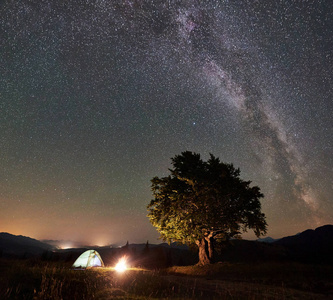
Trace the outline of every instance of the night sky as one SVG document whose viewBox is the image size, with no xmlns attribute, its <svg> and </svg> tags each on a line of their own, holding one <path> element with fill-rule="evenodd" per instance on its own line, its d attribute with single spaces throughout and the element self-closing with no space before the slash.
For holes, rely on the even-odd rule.
<svg viewBox="0 0 333 300">
<path fill-rule="evenodd" d="M 148 220 L 146 207 L 152 198 L 150 178 L 168 175 L 172 157 L 186 150 L 197 152 L 206 160 L 211 152 L 224 162 L 232 163 L 241 170 L 241 177 L 260 187 L 265 196 L 261 208 L 268 218 L 268 235 L 277 238 L 329 223 L 333 221 L 333 128 L 332 124 L 333 100 L 333 0 L 306 0 L 134 1 L 91 0 L 81 1 L 21 0 L 1 0 L 0 7 L 0 231 L 43 239 L 70 240 L 99 245 L 144 242 L 158 243 L 158 233 Z"/>
</svg>

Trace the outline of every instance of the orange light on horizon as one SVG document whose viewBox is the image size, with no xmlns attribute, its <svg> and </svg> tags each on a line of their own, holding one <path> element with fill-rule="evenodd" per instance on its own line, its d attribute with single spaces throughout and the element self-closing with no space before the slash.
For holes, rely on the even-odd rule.
<svg viewBox="0 0 333 300">
<path fill-rule="evenodd" d="M 59 247 L 61 249 L 66 249 L 75 248 L 73 244 L 69 243 L 64 243 L 66 244 L 60 244 Z"/>
</svg>

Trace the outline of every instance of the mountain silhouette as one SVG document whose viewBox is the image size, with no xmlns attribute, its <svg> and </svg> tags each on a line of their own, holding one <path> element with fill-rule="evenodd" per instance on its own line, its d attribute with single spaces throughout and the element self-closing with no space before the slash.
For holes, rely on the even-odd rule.
<svg viewBox="0 0 333 300">
<path fill-rule="evenodd" d="M 324 263 L 333 263 L 332 252 L 333 254 L 333 225 L 324 225 L 313 230 L 309 229 L 305 231 L 293 236 L 285 237 L 273 243 L 273 244 L 283 246 L 287 251 L 287 255 L 290 259 L 303 262 Z"/>
<path fill-rule="evenodd" d="M 45 243 L 43 243 L 37 240 L 32 238 L 19 235 L 19 236 L 14 235 L 7 233 L 2 232 L 0 235 L 0 252 L 2 256 L 28 257 L 32 256 L 36 256 L 40 255 L 45 251 L 54 249 L 54 247 Z"/>
<path fill-rule="evenodd" d="M 228 243 L 224 243 L 216 247 L 217 253 L 218 261 L 243 262 L 284 261 L 294 261 L 306 263 L 333 264 L 333 225 L 325 225 L 314 230 L 310 229 L 295 235 L 282 238 L 278 240 L 264 239 L 264 241 L 232 240 Z M 40 256 L 48 252 L 49 256 L 67 256 L 79 253 L 83 249 L 56 250 L 54 246 L 42 242 L 25 236 L 18 236 L 7 233 L 0 233 L 0 256 L 7 257 L 23 257 Z M 150 257 L 153 254 L 157 257 L 165 256 L 168 261 L 174 261 L 177 265 L 181 260 L 185 264 L 194 264 L 196 254 L 190 252 L 186 246 L 182 246 L 175 244 L 170 245 L 164 243 L 157 245 L 149 244 Z M 147 247 L 146 243 L 141 244 L 129 244 L 128 247 L 115 248 L 109 247 L 100 247 L 99 250 L 102 256 L 110 257 L 115 253 L 123 251 L 127 249 L 132 255 L 140 253 Z"/>
</svg>

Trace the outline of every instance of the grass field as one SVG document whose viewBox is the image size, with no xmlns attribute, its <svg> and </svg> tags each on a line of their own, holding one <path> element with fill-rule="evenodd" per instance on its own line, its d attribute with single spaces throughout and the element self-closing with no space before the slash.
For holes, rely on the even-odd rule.
<svg viewBox="0 0 333 300">
<path fill-rule="evenodd" d="M 202 267 L 195 266 L 183 267 L 174 267 L 157 271 L 138 269 L 131 269 L 119 274 L 111 268 L 106 268 L 86 270 L 71 270 L 70 264 L 50 263 L 31 260 L 0 260 L 0 299 L 123 299 L 333 299 L 333 267 L 312 265 L 272 263 L 258 264 L 231 264 L 225 263 Z"/>
</svg>

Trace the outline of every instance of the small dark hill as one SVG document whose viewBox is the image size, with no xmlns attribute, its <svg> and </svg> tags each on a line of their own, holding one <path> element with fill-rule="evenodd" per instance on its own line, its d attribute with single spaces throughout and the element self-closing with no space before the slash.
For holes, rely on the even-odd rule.
<svg viewBox="0 0 333 300">
<path fill-rule="evenodd" d="M 43 243 L 35 239 L 23 236 L 18 236 L 7 233 L 0 233 L 0 250 L 1 256 L 6 257 L 28 257 L 41 255 L 45 251 L 52 250 L 54 247 L 45 243 Z"/>
<path fill-rule="evenodd" d="M 326 246 L 328 242 L 329 243 L 333 241 L 333 225 L 327 225 L 316 228 L 315 230 L 309 229 L 305 231 L 295 235 L 282 238 L 274 243 L 278 244 L 283 245 L 285 246 L 302 245 L 309 245 L 320 246 L 318 245 Z"/>
<path fill-rule="evenodd" d="M 273 243 L 273 244 L 283 246 L 287 251 L 287 255 L 291 260 L 303 262 L 314 263 L 333 264 L 333 225 L 325 225 L 313 230 L 310 229 L 296 235 L 283 238 Z"/>
<path fill-rule="evenodd" d="M 266 243 L 257 241 L 241 240 L 231 240 L 220 245 L 217 255 L 217 260 L 224 262 L 236 262 L 249 263 L 271 261 L 286 261 L 287 259 L 286 251 L 284 247 L 279 245 L 275 245 L 272 243 Z"/>
<path fill-rule="evenodd" d="M 263 238 L 260 238 L 255 241 L 266 243 L 272 243 L 278 240 L 276 239 L 271 238 L 273 237 L 267 237 Z"/>
</svg>

